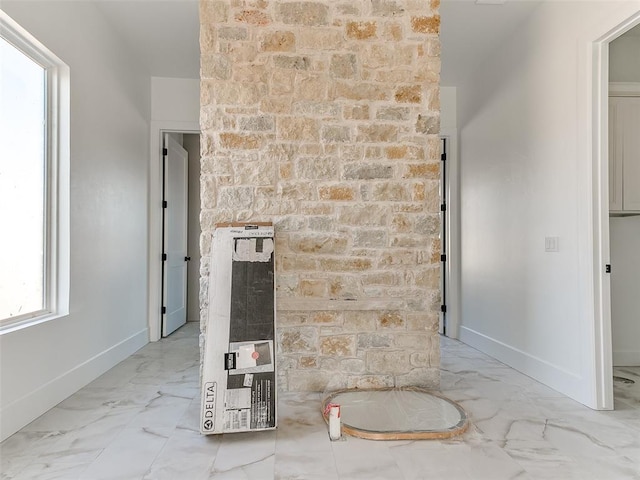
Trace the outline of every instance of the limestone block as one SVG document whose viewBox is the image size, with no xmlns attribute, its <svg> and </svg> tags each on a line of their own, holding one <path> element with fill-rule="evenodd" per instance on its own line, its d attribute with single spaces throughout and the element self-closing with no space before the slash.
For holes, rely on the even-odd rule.
<svg viewBox="0 0 640 480">
<path fill-rule="evenodd" d="M 217 29 L 217 34 L 219 39 L 228 40 L 246 40 L 248 37 L 248 32 L 247 28 L 243 27 L 221 27 Z"/>
<path fill-rule="evenodd" d="M 295 115 L 310 116 L 316 116 L 326 118 L 337 118 L 341 112 L 339 106 L 334 103 L 328 102 L 297 100 L 292 108 Z"/>
<path fill-rule="evenodd" d="M 418 178 L 434 180 L 438 180 L 440 177 L 440 163 L 421 163 L 419 164 L 409 164 L 405 166 L 405 171 L 402 178 Z"/>
<path fill-rule="evenodd" d="M 318 358 L 315 356 L 301 356 L 299 359 L 299 368 L 312 368 L 314 369 L 318 367 Z"/>
<path fill-rule="evenodd" d="M 355 192 L 353 188 L 349 186 L 323 186 L 318 189 L 318 195 L 321 200 L 347 201 L 355 199 Z"/>
<path fill-rule="evenodd" d="M 363 226 L 386 226 L 390 215 L 390 208 L 384 205 L 360 204 L 351 205 L 347 208 L 340 208 L 338 216 L 338 220 L 340 224 L 352 226 L 354 225 Z"/>
<path fill-rule="evenodd" d="M 395 384 L 393 375 L 362 375 L 360 376 L 350 376 L 348 384 L 348 388 L 353 389 L 372 389 L 391 388 Z"/>
<path fill-rule="evenodd" d="M 310 28 L 305 28 L 298 32 L 297 41 L 297 45 L 299 49 L 309 49 L 318 50 L 323 52 L 342 49 L 341 48 L 344 42 L 342 31 L 339 29 L 328 27 L 314 27 Z"/>
<path fill-rule="evenodd" d="M 229 16 L 229 7 L 227 1 L 222 1 L 202 0 L 199 5 L 199 13 L 200 23 L 204 25 L 212 25 L 218 23 L 223 23 L 227 21 Z"/>
<path fill-rule="evenodd" d="M 293 252 L 308 254 L 312 253 L 319 254 L 344 254 L 347 248 L 348 242 L 347 237 L 322 234 L 316 234 L 310 233 L 308 234 L 302 234 L 292 235 L 289 241 L 290 247 Z"/>
<path fill-rule="evenodd" d="M 357 335 L 357 343 L 358 349 L 385 348 L 391 347 L 393 344 L 393 337 L 391 334 L 369 333 L 362 333 Z"/>
<path fill-rule="evenodd" d="M 293 200 L 297 201 L 306 200 L 312 200 L 315 189 L 312 183 L 308 182 L 288 182 L 290 183 L 278 185 L 278 190 L 280 197 L 284 200 Z"/>
<path fill-rule="evenodd" d="M 338 180 L 339 170 L 337 158 L 311 158 L 302 158 L 297 162 L 295 170 L 298 179 L 317 180 Z"/>
<path fill-rule="evenodd" d="M 327 5 L 317 2 L 292 2 L 288 3 L 278 3 L 276 7 L 277 14 L 276 18 L 280 21 L 286 24 L 290 24 L 306 26 L 320 26 L 329 24 L 329 9 Z"/>
<path fill-rule="evenodd" d="M 202 176 L 200 180 L 200 187 L 201 207 L 204 209 L 208 209 L 215 208 L 217 204 L 217 186 L 216 182 L 215 177 L 207 175 L 209 176 Z"/>
<path fill-rule="evenodd" d="M 346 25 L 346 33 L 347 37 L 352 39 L 359 40 L 365 40 L 375 38 L 377 33 L 377 23 L 374 21 L 348 21 Z"/>
<path fill-rule="evenodd" d="M 333 96 L 337 99 L 343 99 L 361 101 L 365 100 L 373 102 L 374 101 L 383 101 L 388 99 L 390 95 L 390 90 L 387 86 L 375 83 L 367 83 L 361 82 L 349 83 L 339 81 L 335 83 L 333 90 Z"/>
<path fill-rule="evenodd" d="M 375 124 L 371 125 L 359 125 L 357 131 L 356 142 L 370 142 L 374 143 L 389 142 L 396 142 L 398 135 L 398 128 L 396 125 L 386 124 Z"/>
<path fill-rule="evenodd" d="M 408 188 L 406 184 L 398 182 L 381 182 L 373 185 L 371 191 L 372 200 L 377 201 L 387 201 L 394 202 L 411 200 L 412 196 L 412 192 Z"/>
<path fill-rule="evenodd" d="M 362 284 L 366 286 L 375 285 L 381 285 L 394 286 L 399 285 L 403 282 L 399 273 L 385 272 L 377 272 L 362 276 Z"/>
<path fill-rule="evenodd" d="M 410 119 L 410 114 L 411 110 L 406 107 L 379 107 L 376 113 L 376 119 L 381 120 L 402 121 L 406 121 Z"/>
<path fill-rule="evenodd" d="M 324 337 L 320 339 L 320 351 L 322 355 L 333 357 L 351 357 L 355 355 L 355 335 L 337 335 L 333 336 Z"/>
<path fill-rule="evenodd" d="M 258 10 L 244 10 L 237 13 L 234 18 L 237 22 L 245 23 L 257 26 L 265 26 L 270 24 L 271 22 L 269 15 L 262 11 Z"/>
<path fill-rule="evenodd" d="M 319 74 L 298 72 L 296 76 L 294 88 L 294 101 L 322 101 L 327 99 L 328 85 L 327 76 L 323 74 Z"/>
<path fill-rule="evenodd" d="M 414 85 L 410 86 L 404 86 L 400 87 L 396 90 L 394 98 L 396 102 L 401 103 L 420 103 L 422 99 L 422 85 Z"/>
<path fill-rule="evenodd" d="M 263 137 L 256 135 L 230 133 L 220 133 L 220 143 L 223 148 L 232 149 L 257 149 L 261 147 Z"/>
<path fill-rule="evenodd" d="M 234 163 L 234 176 L 236 185 L 242 185 L 263 186 L 272 185 L 275 181 L 275 165 L 271 162 L 257 161 L 259 162 L 238 162 Z"/>
<path fill-rule="evenodd" d="M 286 296 L 288 297 L 295 296 L 298 290 L 299 284 L 299 280 L 297 275 L 284 275 L 280 274 L 276 276 L 276 290 L 278 295 Z"/>
<path fill-rule="evenodd" d="M 319 140 L 319 132 L 320 130 L 318 121 L 312 118 L 290 117 L 281 117 L 277 119 L 277 124 L 278 138 L 287 141 L 309 141 L 313 142 Z"/>
<path fill-rule="evenodd" d="M 351 379 L 356 374 L 361 374 L 365 373 L 366 369 L 366 364 L 364 360 L 355 358 L 346 358 L 340 361 L 340 370 L 351 375 Z"/>
<path fill-rule="evenodd" d="M 416 132 L 426 134 L 439 134 L 440 128 L 440 119 L 439 115 L 419 115 L 416 124 Z"/>
<path fill-rule="evenodd" d="M 356 247 L 385 247 L 387 244 L 388 238 L 386 229 L 360 229 L 355 232 L 353 239 L 353 245 Z"/>
<path fill-rule="evenodd" d="M 438 34 L 440 27 L 440 15 L 434 15 L 432 16 L 417 16 L 411 18 L 411 25 L 413 32 L 419 33 L 430 34 Z"/>
<path fill-rule="evenodd" d="M 292 101 L 291 97 L 264 96 L 260 103 L 260 108 L 261 112 L 265 113 L 284 114 L 289 114 L 291 111 L 291 107 Z"/>
<path fill-rule="evenodd" d="M 228 56 L 224 54 L 216 54 L 212 55 L 202 55 L 201 60 L 201 79 L 211 79 L 228 80 L 231 76 L 231 62 Z"/>
<path fill-rule="evenodd" d="M 275 126 L 275 121 L 273 116 L 267 115 L 262 115 L 258 116 L 241 118 L 239 124 L 240 130 L 249 131 L 258 131 L 256 132 L 270 131 L 274 130 Z"/>
<path fill-rule="evenodd" d="M 327 294 L 328 286 L 326 280 L 316 280 L 306 279 L 304 280 L 300 280 L 299 285 L 299 292 L 302 297 L 311 297 L 326 298 Z"/>
<path fill-rule="evenodd" d="M 221 208 L 229 208 L 234 210 L 243 209 L 249 209 L 253 203 L 254 195 L 253 187 L 222 187 L 219 192 L 219 197 L 218 206 Z"/>
<path fill-rule="evenodd" d="M 401 24 L 396 22 L 385 22 L 382 29 L 382 38 L 388 41 L 398 42 L 404 39 L 404 35 L 403 28 Z"/>
<path fill-rule="evenodd" d="M 413 350 L 417 350 L 423 352 L 427 352 L 431 349 L 430 339 L 430 335 L 426 334 L 420 334 L 413 332 L 412 333 L 402 334 L 396 334 L 394 340 L 395 346 L 407 349 Z"/>
<path fill-rule="evenodd" d="M 439 214 L 426 214 L 424 215 L 418 215 L 415 222 L 415 232 L 421 234 L 432 236 L 438 235 L 440 230 L 441 224 L 441 220 Z"/>
<path fill-rule="evenodd" d="M 341 274 L 339 275 L 331 275 L 329 282 L 329 293 L 331 298 L 342 299 L 351 299 L 358 298 L 361 293 L 360 282 L 358 278 L 353 275 L 345 275 Z"/>
<path fill-rule="evenodd" d="M 268 82 L 269 78 L 269 72 L 265 65 L 252 63 L 253 64 L 236 64 L 233 69 L 231 78 L 234 82 L 247 83 L 260 83 L 264 84 Z"/>
<path fill-rule="evenodd" d="M 307 220 L 308 226 L 311 231 L 324 232 L 333 231 L 335 221 L 333 216 L 327 215 L 323 215 L 321 216 L 316 216 L 308 217 Z"/>
<path fill-rule="evenodd" d="M 290 215 L 290 216 L 279 218 L 274 221 L 274 228 L 279 232 L 284 232 L 291 231 L 295 232 L 304 229 L 306 222 L 306 218 L 302 216 L 298 216 Z"/>
<path fill-rule="evenodd" d="M 218 83 L 211 90 L 212 99 L 218 104 L 222 104 L 249 105 L 257 103 L 265 92 L 264 87 L 258 84 L 234 82 L 232 83 Z"/>
<path fill-rule="evenodd" d="M 275 68 L 291 69 L 298 70 L 308 70 L 311 62 L 310 57 L 302 56 L 277 55 L 273 57 L 273 64 Z"/>
<path fill-rule="evenodd" d="M 398 16 L 402 15 L 405 11 L 404 7 L 396 2 L 392 0 L 372 0 L 372 14 L 375 16 Z"/>
<path fill-rule="evenodd" d="M 350 53 L 348 54 L 335 54 L 331 56 L 330 71 L 333 76 L 337 78 L 355 78 L 357 73 L 357 59 L 355 54 Z"/>
<path fill-rule="evenodd" d="M 293 32 L 289 31 L 276 31 L 274 32 L 269 32 L 265 33 L 261 40 L 261 51 L 272 52 L 291 52 L 295 51 L 295 36 Z"/>
<path fill-rule="evenodd" d="M 377 321 L 377 313 L 370 311 L 348 311 L 344 313 L 343 328 L 344 332 L 372 332 L 376 329 Z"/>
<path fill-rule="evenodd" d="M 318 260 L 320 269 L 333 272 L 354 272 L 370 270 L 372 267 L 372 263 L 370 259 L 362 258 L 348 258 L 344 259 L 326 258 L 322 258 Z"/>
<path fill-rule="evenodd" d="M 409 373 L 412 369 L 410 362 L 410 356 L 409 352 L 402 350 L 395 350 L 373 349 L 366 352 L 366 360 L 367 372 L 379 374 L 389 374 L 396 375 Z"/>
<path fill-rule="evenodd" d="M 404 316 L 401 312 L 397 311 L 388 311 L 384 312 L 379 312 L 377 320 L 377 325 L 378 329 L 390 329 L 392 330 L 405 329 L 406 325 Z"/>
<path fill-rule="evenodd" d="M 345 105 L 343 108 L 343 115 L 345 119 L 350 120 L 350 119 L 357 120 L 368 120 L 370 117 L 370 110 L 369 105 L 359 105 Z"/>
<path fill-rule="evenodd" d="M 344 165 L 344 179 L 349 180 L 363 180 L 386 179 L 392 178 L 394 175 L 394 166 L 387 164 L 367 164 L 353 163 Z"/>
<path fill-rule="evenodd" d="M 357 16 L 361 14 L 358 5 L 354 5 L 353 3 L 344 3 L 342 4 L 338 4 L 336 7 L 337 12 L 341 15 L 350 15 Z"/>
<path fill-rule="evenodd" d="M 318 340 L 317 329 L 314 327 L 288 327 L 286 328 L 280 328 L 277 333 L 278 339 L 278 344 L 281 348 L 282 353 L 313 353 L 317 352 L 318 346 Z"/>
</svg>

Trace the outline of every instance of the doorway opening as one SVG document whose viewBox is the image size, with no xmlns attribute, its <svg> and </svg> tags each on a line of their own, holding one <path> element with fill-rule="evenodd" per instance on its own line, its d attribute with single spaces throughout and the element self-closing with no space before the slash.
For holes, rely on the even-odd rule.
<svg viewBox="0 0 640 480">
<path fill-rule="evenodd" d="M 593 161 L 593 247 L 594 327 L 596 371 L 596 408 L 605 409 L 612 409 L 614 392 L 613 371 L 615 347 L 613 334 L 614 324 L 612 314 L 615 309 L 613 305 L 615 300 L 612 288 L 618 279 L 613 278 L 616 267 L 612 261 L 621 250 L 615 247 L 618 227 L 614 218 L 632 216 L 625 211 L 619 194 L 624 173 L 619 150 L 624 147 L 620 142 L 624 142 L 620 122 L 621 118 L 618 111 L 618 101 L 613 99 L 617 89 L 627 90 L 630 84 L 622 85 L 614 81 L 617 74 L 615 63 L 615 41 L 640 25 L 640 11 L 593 43 L 593 110 L 594 116 Z M 625 270 L 623 263 L 628 260 L 615 262 Z M 640 83 L 640 68 L 637 79 Z M 633 138 L 637 137 L 637 126 Z M 640 111 L 637 119 L 640 125 Z M 637 49 L 633 60 L 637 59 Z"/>
<path fill-rule="evenodd" d="M 173 132 L 163 131 L 161 148 L 162 158 L 161 238 L 160 303 L 160 331 L 162 337 L 166 337 L 188 321 L 199 322 L 199 266 L 200 262 L 199 249 L 200 227 L 199 221 L 200 203 L 200 137 L 198 133 Z"/>
</svg>

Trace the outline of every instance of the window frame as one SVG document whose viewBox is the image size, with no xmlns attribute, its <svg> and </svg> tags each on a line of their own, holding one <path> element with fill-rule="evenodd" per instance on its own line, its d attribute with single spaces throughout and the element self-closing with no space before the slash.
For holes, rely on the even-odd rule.
<svg viewBox="0 0 640 480">
<path fill-rule="evenodd" d="M 47 321 L 69 315 L 70 273 L 70 111 L 70 70 L 66 64 L 4 12 L 0 9 L 0 37 L 43 68 L 45 72 L 45 106 L 44 193 L 44 250 L 43 309 L 0 320 L 0 335 Z"/>
</svg>

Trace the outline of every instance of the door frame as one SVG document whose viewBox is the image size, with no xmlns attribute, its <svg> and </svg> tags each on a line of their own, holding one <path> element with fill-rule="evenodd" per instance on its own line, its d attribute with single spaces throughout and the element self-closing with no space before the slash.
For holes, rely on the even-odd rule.
<svg viewBox="0 0 640 480">
<path fill-rule="evenodd" d="M 611 322 L 611 302 L 610 275 L 605 272 L 605 265 L 610 263 L 609 210 L 609 152 L 608 131 L 609 127 L 608 110 L 609 88 L 609 43 L 640 23 L 640 10 L 636 13 L 590 42 L 590 58 L 586 58 L 591 70 L 590 86 L 591 126 L 591 175 L 586 174 L 587 178 L 591 177 L 590 199 L 591 213 L 591 265 L 582 265 L 583 272 L 590 270 L 591 286 L 587 299 L 591 302 L 593 324 L 590 332 L 586 332 L 590 338 L 594 349 L 591 357 L 595 368 L 594 389 L 593 387 L 594 409 L 613 410 L 613 352 Z"/>
<path fill-rule="evenodd" d="M 163 236 L 162 225 L 162 192 L 163 182 L 162 167 L 163 161 L 162 150 L 163 134 L 168 133 L 200 134 L 200 126 L 198 122 L 167 121 L 152 121 L 150 128 L 150 160 L 149 167 L 148 236 L 148 293 L 147 309 L 149 336 L 149 341 L 154 342 L 161 338 L 162 330 L 161 326 L 162 320 L 162 241 Z"/>
</svg>

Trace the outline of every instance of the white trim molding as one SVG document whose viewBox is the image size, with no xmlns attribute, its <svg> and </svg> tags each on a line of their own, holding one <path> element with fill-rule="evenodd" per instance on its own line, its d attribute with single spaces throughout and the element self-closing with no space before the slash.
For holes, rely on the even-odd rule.
<svg viewBox="0 0 640 480">
<path fill-rule="evenodd" d="M 609 96 L 636 97 L 640 97 L 640 82 L 609 82 Z"/>
</svg>

